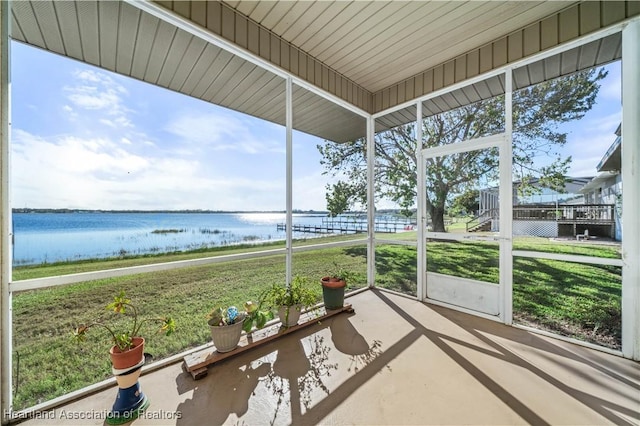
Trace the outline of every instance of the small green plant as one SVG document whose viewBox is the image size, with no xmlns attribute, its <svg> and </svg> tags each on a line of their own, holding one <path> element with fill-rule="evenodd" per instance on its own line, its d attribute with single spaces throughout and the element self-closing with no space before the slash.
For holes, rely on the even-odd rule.
<svg viewBox="0 0 640 426">
<path fill-rule="evenodd" d="M 333 267 L 327 276 L 330 279 L 328 280 L 333 282 L 338 281 L 345 281 L 352 280 L 356 278 L 356 274 L 353 272 L 340 267 L 337 263 L 334 262 Z"/>
<path fill-rule="evenodd" d="M 274 284 L 267 291 L 266 299 L 272 308 L 276 309 L 283 325 L 288 326 L 294 325 L 297 321 L 303 309 L 311 307 L 316 303 L 320 296 L 319 288 L 315 286 L 311 286 L 308 279 L 305 277 L 296 276 L 288 286 L 279 284 Z M 290 314 L 293 315 L 290 323 Z"/>
<path fill-rule="evenodd" d="M 117 327 L 113 324 L 109 324 L 105 321 L 99 321 L 77 327 L 72 335 L 77 342 L 82 342 L 86 340 L 86 333 L 91 327 L 98 326 L 107 330 L 111 335 L 113 344 L 118 347 L 122 352 L 132 348 L 133 338 L 139 336 L 143 324 L 150 322 L 156 322 L 161 324 L 160 331 L 167 335 L 171 335 L 175 330 L 176 326 L 174 320 L 169 317 L 139 318 L 137 309 L 126 296 L 124 290 L 121 290 L 119 294 L 115 296 L 113 302 L 109 303 L 105 309 L 113 312 L 118 315 L 127 315 L 131 317 L 132 321 L 124 328 Z"/>
<path fill-rule="evenodd" d="M 278 284 L 274 284 L 270 289 L 268 293 L 267 299 L 274 307 L 283 306 L 294 306 L 299 305 L 303 307 L 313 306 L 317 301 L 320 295 L 317 287 L 310 285 L 309 280 L 305 277 L 296 276 L 288 287 Z"/>
<path fill-rule="evenodd" d="M 235 324 L 241 321 L 243 322 L 243 330 L 248 333 L 251 331 L 254 325 L 259 329 L 264 327 L 267 322 L 275 317 L 270 310 L 263 310 L 261 306 L 265 297 L 261 297 L 261 301 L 257 304 L 251 301 L 244 302 L 244 312 L 239 311 L 236 306 L 231 306 L 225 309 L 219 307 L 211 311 L 208 316 L 208 324 L 211 326 L 223 326 Z"/>
</svg>

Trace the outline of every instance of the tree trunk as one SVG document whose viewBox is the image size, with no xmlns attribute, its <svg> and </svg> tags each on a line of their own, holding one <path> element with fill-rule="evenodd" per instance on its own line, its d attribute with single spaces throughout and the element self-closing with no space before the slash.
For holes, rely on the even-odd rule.
<svg viewBox="0 0 640 426">
<path fill-rule="evenodd" d="M 444 206 L 436 206 L 432 205 L 429 209 L 431 220 L 433 232 L 446 232 L 444 221 Z"/>
</svg>

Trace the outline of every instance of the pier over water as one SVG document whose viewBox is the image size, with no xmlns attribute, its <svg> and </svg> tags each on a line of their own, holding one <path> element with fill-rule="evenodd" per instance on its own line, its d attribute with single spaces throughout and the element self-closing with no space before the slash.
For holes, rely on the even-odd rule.
<svg viewBox="0 0 640 426">
<path fill-rule="evenodd" d="M 354 234 L 367 232 L 367 221 L 362 219 L 339 219 L 335 220 L 328 218 L 323 220 L 321 224 L 306 225 L 304 224 L 292 224 L 293 232 L 321 234 Z M 396 219 L 386 219 L 384 220 L 376 220 L 374 224 L 376 233 L 393 233 L 414 230 L 416 224 L 408 220 Z M 286 224 L 282 223 L 277 224 L 277 231 L 286 231 Z"/>
</svg>

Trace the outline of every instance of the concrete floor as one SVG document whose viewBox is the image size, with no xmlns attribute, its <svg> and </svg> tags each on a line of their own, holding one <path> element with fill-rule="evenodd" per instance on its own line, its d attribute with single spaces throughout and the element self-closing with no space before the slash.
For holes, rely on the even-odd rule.
<svg viewBox="0 0 640 426">
<path fill-rule="evenodd" d="M 366 291 L 348 299 L 356 314 L 342 314 L 210 367 L 207 378 L 195 381 L 176 364 L 141 377 L 140 382 L 151 403 L 145 417 L 133 421 L 134 425 L 177 425 L 358 424 L 375 425 L 426 424 L 465 424 L 502 425 L 509 424 L 640 425 L 640 364 L 617 357 L 446 309 L 380 291 Z M 22 424 L 101 425 L 114 400 L 116 389 L 108 389 L 48 413 L 49 419 L 32 419 Z"/>
</svg>

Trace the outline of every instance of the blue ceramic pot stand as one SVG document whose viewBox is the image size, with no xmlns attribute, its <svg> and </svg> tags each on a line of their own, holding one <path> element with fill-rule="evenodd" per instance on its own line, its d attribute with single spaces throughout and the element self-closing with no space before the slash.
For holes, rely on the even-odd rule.
<svg viewBox="0 0 640 426">
<path fill-rule="evenodd" d="M 150 403 L 148 399 L 141 390 L 138 380 L 140 376 L 142 365 L 144 365 L 144 357 L 139 363 L 134 366 L 124 370 L 112 369 L 119 387 L 117 396 L 111 411 L 107 417 L 106 423 L 110 425 L 120 425 L 131 421 L 139 417 L 148 407 Z"/>
</svg>

